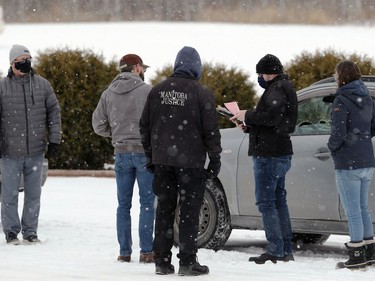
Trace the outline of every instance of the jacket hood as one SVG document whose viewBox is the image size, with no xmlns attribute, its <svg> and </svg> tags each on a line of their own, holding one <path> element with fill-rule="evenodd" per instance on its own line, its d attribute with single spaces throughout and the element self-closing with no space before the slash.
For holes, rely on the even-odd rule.
<svg viewBox="0 0 375 281">
<path fill-rule="evenodd" d="M 140 86 L 145 84 L 145 83 L 137 74 L 129 72 L 122 72 L 116 76 L 109 86 L 108 89 L 113 92 L 117 94 L 125 94 L 131 91 Z"/>
<path fill-rule="evenodd" d="M 194 48 L 185 46 L 177 54 L 174 66 L 174 71 L 173 75 L 178 74 L 191 77 L 197 79 L 197 80 L 201 78 L 202 72 L 202 65 L 201 61 L 200 56 L 196 50 Z"/>
<path fill-rule="evenodd" d="M 335 96 L 339 96 L 341 95 L 345 97 L 350 100 L 359 107 L 361 108 L 365 105 L 364 104 L 362 97 L 368 96 L 369 94 L 367 87 L 365 85 L 362 80 L 355 80 L 351 82 L 338 88 L 337 92 L 336 92 Z"/>
</svg>

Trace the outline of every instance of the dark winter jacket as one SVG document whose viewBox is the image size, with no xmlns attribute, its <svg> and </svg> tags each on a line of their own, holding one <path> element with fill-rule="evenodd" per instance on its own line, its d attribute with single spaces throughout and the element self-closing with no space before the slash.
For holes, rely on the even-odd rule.
<svg viewBox="0 0 375 281">
<path fill-rule="evenodd" d="M 296 123 L 298 109 L 296 92 L 289 80 L 288 76 L 284 74 L 280 74 L 272 80 L 267 82 L 267 86 L 257 105 L 255 110 L 247 110 L 245 117 L 245 123 L 249 129 L 249 156 L 272 157 L 279 157 L 293 154 L 292 144 L 290 138 L 290 134 L 294 131 Z"/>
<path fill-rule="evenodd" d="M 346 170 L 353 169 L 357 169 L 369 167 L 375 167 L 375 161 L 373 151 L 373 147 L 371 139 L 375 128 L 375 115 L 374 104 L 364 83 L 360 80 L 355 80 L 338 88 L 333 104 L 331 116 L 332 125 L 331 126 L 331 133 L 328 144 L 328 147 L 331 151 L 335 166 L 335 169 Z"/>
<path fill-rule="evenodd" d="M 144 151 L 141 142 L 141 138 L 139 130 L 139 121 L 147 98 L 152 87 L 151 85 L 145 83 L 137 74 L 129 72 L 123 72 L 118 74 L 101 96 L 100 100 L 92 116 L 92 125 L 95 133 L 101 136 L 112 138 L 112 144 L 115 150 L 115 154 L 133 152 L 143 153 Z"/>
<path fill-rule="evenodd" d="M 177 167 L 196 168 L 203 168 L 206 160 L 207 154 L 211 158 L 220 158 L 221 148 L 220 138 L 215 102 L 213 94 L 198 81 L 202 71 L 199 55 L 194 49 L 186 47 L 181 50 L 176 59 L 175 69 L 173 75 L 162 82 L 153 87 L 146 103 L 140 122 L 140 129 L 142 137 L 142 141 L 146 154 L 151 157 L 153 164 L 165 165 Z M 191 57 L 196 58 L 191 61 Z M 189 60 L 185 60 L 188 56 Z"/>
<path fill-rule="evenodd" d="M 3 156 L 14 156 L 19 157 L 37 155 L 45 152 L 47 142 L 58 144 L 61 142 L 61 126 L 60 107 L 56 96 L 49 82 L 41 76 L 31 73 L 22 77 L 16 77 L 10 69 L 8 76 L 0 79 L 0 103 L 1 131 L 0 135 L 1 147 L 0 149 Z"/>
</svg>

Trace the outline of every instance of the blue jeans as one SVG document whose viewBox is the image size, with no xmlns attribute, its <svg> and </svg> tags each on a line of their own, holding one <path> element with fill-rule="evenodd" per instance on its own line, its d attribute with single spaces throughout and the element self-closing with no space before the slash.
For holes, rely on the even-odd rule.
<svg viewBox="0 0 375 281">
<path fill-rule="evenodd" d="M 290 217 L 286 199 L 287 193 L 285 189 L 285 176 L 291 166 L 291 156 L 285 156 L 281 157 L 253 157 L 253 165 L 255 180 L 255 188 L 256 204 L 262 216 L 264 229 L 268 243 L 267 252 L 271 255 L 281 257 L 292 254 L 292 245 L 291 241 L 292 237 L 292 233 Z"/>
<path fill-rule="evenodd" d="M 22 231 L 23 238 L 27 238 L 31 235 L 37 235 L 40 206 L 42 170 L 44 154 L 39 154 L 34 156 L 22 157 L 12 157 L 2 156 L 1 161 L 2 187 L 2 196 L 1 213 L 3 230 L 6 236 L 11 232 L 17 234 Z M 24 197 L 22 219 L 20 220 L 18 212 L 18 206 L 19 188 L 22 174 L 24 178 Z"/>
<path fill-rule="evenodd" d="M 134 188 L 135 179 L 137 179 L 139 189 L 140 205 L 139 225 L 138 226 L 140 251 L 142 253 L 147 253 L 152 252 L 153 248 L 154 212 L 155 195 L 154 195 L 152 187 L 153 179 L 153 174 L 147 171 L 145 167 L 147 163 L 147 159 L 144 153 L 120 153 L 115 156 L 115 168 L 117 187 L 118 208 L 117 209 L 117 235 L 120 248 L 120 256 L 130 256 L 132 252 L 131 219 L 130 210 L 132 206 L 133 186 Z"/>
<path fill-rule="evenodd" d="M 374 235 L 371 215 L 368 206 L 368 195 L 371 182 L 373 176 L 374 168 L 361 168 L 363 169 L 345 170 L 336 170 L 336 182 L 341 201 L 343 205 L 346 216 L 348 220 L 349 231 L 351 242 L 360 242 L 364 239 L 371 239 Z"/>
</svg>

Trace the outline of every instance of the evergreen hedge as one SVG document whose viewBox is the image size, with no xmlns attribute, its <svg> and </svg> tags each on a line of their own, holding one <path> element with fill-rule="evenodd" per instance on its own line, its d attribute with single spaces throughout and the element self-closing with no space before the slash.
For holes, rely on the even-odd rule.
<svg viewBox="0 0 375 281">
<path fill-rule="evenodd" d="M 332 77 L 335 71 L 335 68 L 338 63 L 344 60 L 350 60 L 356 62 L 361 71 L 362 75 L 375 75 L 375 69 L 371 58 L 366 55 L 359 55 L 355 53 L 349 54 L 339 53 L 331 49 L 327 49 L 325 50 L 318 50 L 313 53 L 305 51 L 298 55 L 287 64 L 285 65 L 285 69 L 289 76 L 296 90 L 299 90 L 308 86 L 315 82 L 325 78 Z"/>
<path fill-rule="evenodd" d="M 57 96 L 61 108 L 62 126 L 62 142 L 58 157 L 49 161 L 50 168 L 57 169 L 102 169 L 104 163 L 111 163 L 113 159 L 113 148 L 109 138 L 104 138 L 95 134 L 92 128 L 92 114 L 96 107 L 102 93 L 113 79 L 118 73 L 117 67 L 116 63 L 112 62 L 105 64 L 102 56 L 98 56 L 89 50 L 72 50 L 64 49 L 50 49 L 38 54 L 37 60 L 33 65 L 34 70 L 40 75 L 49 80 Z"/>
</svg>

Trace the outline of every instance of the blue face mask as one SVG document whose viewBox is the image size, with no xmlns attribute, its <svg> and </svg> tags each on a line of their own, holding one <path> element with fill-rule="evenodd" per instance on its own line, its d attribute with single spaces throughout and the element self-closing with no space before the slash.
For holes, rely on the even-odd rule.
<svg viewBox="0 0 375 281">
<path fill-rule="evenodd" d="M 267 83 L 264 79 L 263 75 L 259 76 L 258 77 L 258 82 L 259 86 L 265 89 L 267 87 Z"/>
</svg>

